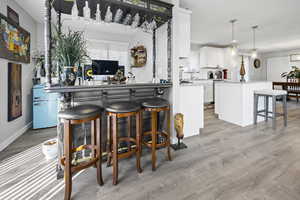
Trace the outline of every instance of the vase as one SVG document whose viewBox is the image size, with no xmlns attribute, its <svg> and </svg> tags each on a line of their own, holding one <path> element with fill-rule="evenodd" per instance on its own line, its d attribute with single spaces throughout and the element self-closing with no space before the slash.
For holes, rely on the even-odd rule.
<svg viewBox="0 0 300 200">
<path fill-rule="evenodd" d="M 41 77 L 45 77 L 46 75 L 46 73 L 45 68 L 43 63 L 40 68 L 40 75 Z"/>
<path fill-rule="evenodd" d="M 61 76 L 61 80 L 63 84 L 63 85 L 68 86 L 74 86 L 75 84 L 76 78 L 76 74 L 75 67 L 68 66 L 64 66 L 62 70 Z"/>
</svg>

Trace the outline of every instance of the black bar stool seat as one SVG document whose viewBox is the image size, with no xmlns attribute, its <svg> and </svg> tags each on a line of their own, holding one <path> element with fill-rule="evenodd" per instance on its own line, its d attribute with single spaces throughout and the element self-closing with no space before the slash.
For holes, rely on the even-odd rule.
<svg viewBox="0 0 300 200">
<path fill-rule="evenodd" d="M 101 107 L 93 105 L 82 105 L 69 108 L 59 112 L 58 116 L 64 124 L 64 154 L 60 161 L 64 167 L 65 189 L 65 200 L 71 200 L 72 184 L 72 175 L 82 170 L 92 166 L 96 166 L 97 170 L 97 181 L 99 185 L 103 185 L 102 173 L 102 169 L 101 165 L 102 161 L 101 136 L 101 126 L 100 128 L 101 120 L 101 112 L 104 110 Z M 79 147 L 74 147 L 72 140 L 73 136 L 72 131 L 72 125 L 76 125 L 81 124 L 87 122 L 91 122 L 91 145 L 83 145 Z M 86 150 L 86 149 L 91 151 L 91 157 L 87 159 L 82 159 L 82 162 L 73 162 L 73 154 L 80 151 Z"/>
<path fill-rule="evenodd" d="M 151 98 L 147 99 L 144 99 L 140 101 L 142 106 L 145 108 L 160 108 L 169 107 L 169 102 L 167 100 L 160 98 Z"/>
<path fill-rule="evenodd" d="M 87 118 L 91 118 L 96 116 L 100 114 L 104 109 L 98 106 L 94 105 L 79 105 L 65 110 L 58 113 L 59 118 L 63 119 L 72 120 L 78 120 Z"/>
<path fill-rule="evenodd" d="M 170 105 L 168 101 L 164 99 L 156 97 L 152 98 L 140 100 L 142 106 L 144 111 L 147 111 L 151 113 L 151 131 L 143 132 L 142 137 L 144 138 L 143 139 L 142 143 L 146 146 L 150 148 L 151 148 L 152 156 L 152 171 L 156 170 L 156 150 L 159 148 L 163 147 L 167 147 L 167 156 L 169 161 L 171 161 L 170 144 L 171 143 L 170 138 Z M 158 116 L 161 111 L 165 112 L 166 114 L 166 118 L 167 126 L 165 131 L 159 131 L 158 128 L 158 122 L 159 124 Z M 165 139 L 164 140 L 164 141 L 159 143 L 157 137 L 160 136 Z M 148 141 L 144 140 L 145 137 L 151 135 L 151 141 Z"/>
<path fill-rule="evenodd" d="M 141 105 L 136 102 L 132 101 L 124 101 L 112 103 L 107 105 L 105 109 L 107 114 L 107 151 L 108 153 L 107 166 L 110 166 L 112 160 L 113 168 L 113 183 L 115 186 L 118 182 L 118 160 L 124 158 L 129 158 L 134 152 L 136 155 L 136 167 L 138 172 L 141 173 L 142 171 L 140 162 L 141 152 Z M 118 119 L 127 117 L 127 136 L 119 137 Z M 135 116 L 136 120 L 136 134 L 135 138 L 131 136 L 131 117 Z M 119 152 L 119 142 L 127 142 L 127 152 Z M 134 144 L 136 148 L 132 148 Z"/>
<path fill-rule="evenodd" d="M 107 112 L 116 113 L 125 113 L 136 112 L 140 110 L 141 109 L 141 105 L 140 105 L 136 102 L 122 101 L 124 102 L 119 102 L 108 104 L 105 109 Z"/>
</svg>

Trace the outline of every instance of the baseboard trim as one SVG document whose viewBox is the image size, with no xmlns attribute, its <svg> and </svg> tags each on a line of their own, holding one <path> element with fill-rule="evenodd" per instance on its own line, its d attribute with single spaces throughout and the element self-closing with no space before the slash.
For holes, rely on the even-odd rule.
<svg viewBox="0 0 300 200">
<path fill-rule="evenodd" d="M 0 144 L 0 152 L 2 151 L 12 143 L 18 138 L 22 135 L 28 130 L 32 127 L 32 122 L 29 123 L 25 126 L 10 137 L 6 140 Z"/>
</svg>

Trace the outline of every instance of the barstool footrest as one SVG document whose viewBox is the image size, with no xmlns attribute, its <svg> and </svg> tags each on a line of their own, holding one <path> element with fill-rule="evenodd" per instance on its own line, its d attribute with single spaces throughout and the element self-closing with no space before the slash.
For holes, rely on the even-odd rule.
<svg viewBox="0 0 300 200">
<path fill-rule="evenodd" d="M 76 148 L 73 148 L 71 151 L 71 153 L 79 152 L 85 150 L 95 150 L 99 152 L 99 150 L 97 146 L 93 145 L 82 145 Z M 64 167 L 65 165 L 65 161 L 66 157 L 64 156 L 62 156 L 61 160 L 60 158 L 60 162 Z M 95 158 L 99 159 L 98 157 Z M 91 159 L 93 159 L 92 156 Z M 91 162 L 90 160 L 89 162 Z"/>
<path fill-rule="evenodd" d="M 165 138 L 165 142 L 160 143 L 156 144 L 157 149 L 158 148 L 165 147 L 167 146 L 168 133 L 164 131 L 158 131 L 157 130 L 156 135 L 159 135 Z M 153 147 L 152 146 L 152 140 L 150 141 L 143 141 L 142 143 L 149 148 Z M 142 136 L 150 136 L 152 135 L 152 131 L 148 131 L 143 133 L 144 135 Z"/>
</svg>

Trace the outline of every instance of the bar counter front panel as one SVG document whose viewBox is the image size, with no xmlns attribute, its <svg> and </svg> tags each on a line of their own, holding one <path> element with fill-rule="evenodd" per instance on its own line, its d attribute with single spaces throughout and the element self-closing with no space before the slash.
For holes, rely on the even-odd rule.
<svg viewBox="0 0 300 200">
<path fill-rule="evenodd" d="M 173 85 L 170 83 L 134 83 L 130 84 L 106 84 L 92 85 L 70 86 L 53 86 L 45 88 L 46 92 L 53 93 L 59 93 L 60 95 L 58 112 L 67 108 L 72 107 L 77 105 L 90 104 L 98 105 L 105 108 L 106 104 L 119 101 L 133 101 L 153 97 L 161 97 L 167 99 L 169 90 Z M 73 139 L 73 145 L 79 146 L 86 143 L 90 143 L 90 123 L 72 127 Z M 63 140 L 64 132 L 63 123 L 58 119 L 57 131 L 58 143 L 58 159 L 63 155 Z M 105 113 L 103 113 L 101 123 L 102 144 L 103 152 L 106 152 L 107 136 L 107 121 Z M 126 134 L 127 127 L 126 118 L 118 120 L 118 125 L 119 135 L 121 136 Z M 144 112 L 143 117 L 143 130 L 150 130 L 150 117 L 149 113 Z M 59 179 L 63 177 L 63 169 L 59 161 L 57 167 L 58 171 L 57 175 Z M 159 129 L 162 129 L 162 127 L 164 117 L 162 112 L 159 117 L 160 121 L 160 125 Z M 131 123 L 131 132 L 134 137 L 135 134 L 135 123 Z M 130 120 L 133 122 L 134 118 Z"/>
</svg>

